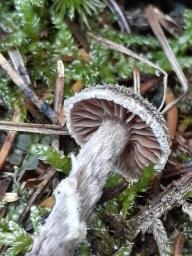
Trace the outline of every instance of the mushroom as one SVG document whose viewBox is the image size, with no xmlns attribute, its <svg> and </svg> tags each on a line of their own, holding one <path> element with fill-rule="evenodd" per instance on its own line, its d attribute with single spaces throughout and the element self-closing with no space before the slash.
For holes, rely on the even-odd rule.
<svg viewBox="0 0 192 256">
<path fill-rule="evenodd" d="M 104 136 L 104 140 L 110 139 L 106 142 L 113 152 L 113 156 L 109 162 L 114 165 L 112 169 L 117 170 L 125 177 L 129 176 L 130 178 L 137 179 L 140 175 L 144 167 L 148 166 L 150 163 L 154 163 L 156 169 L 162 170 L 167 160 L 170 151 L 167 137 L 167 130 L 164 118 L 159 113 L 155 107 L 150 103 L 131 89 L 126 88 L 122 86 L 105 86 L 99 85 L 93 88 L 85 90 L 66 101 L 65 106 L 67 125 L 69 131 L 79 145 L 83 146 L 82 151 L 86 150 L 88 143 L 91 139 L 91 147 L 95 152 L 95 147 L 105 147 L 100 139 Z M 83 152 L 84 156 L 80 153 L 81 157 L 85 158 L 88 152 Z M 98 157 L 98 159 L 102 154 L 101 148 Z M 108 156 L 107 151 L 104 160 Z M 114 151 L 117 146 L 118 152 Z"/>
<path fill-rule="evenodd" d="M 117 171 L 125 177 L 134 179 L 138 179 L 142 172 L 143 168 L 153 163 L 156 169 L 160 171 L 164 167 L 170 152 L 166 127 L 164 119 L 156 108 L 150 103 L 132 90 L 121 86 L 105 86 L 99 85 L 95 87 L 87 89 L 74 96 L 65 101 L 65 110 L 67 122 L 67 126 L 71 134 L 82 147 L 78 155 L 74 161 L 70 175 L 59 185 L 55 192 L 56 203 L 46 223 L 42 229 L 41 234 L 35 242 L 31 255 L 69 256 L 74 254 L 75 248 L 80 241 L 85 238 L 86 231 L 85 224 L 100 197 L 108 175 L 111 170 Z M 57 234 L 57 241 L 53 243 L 53 239 Z"/>
</svg>

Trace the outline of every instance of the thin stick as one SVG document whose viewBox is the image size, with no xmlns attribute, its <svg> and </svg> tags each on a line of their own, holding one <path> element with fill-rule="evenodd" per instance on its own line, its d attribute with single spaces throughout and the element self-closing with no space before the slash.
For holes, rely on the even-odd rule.
<svg viewBox="0 0 192 256">
<path fill-rule="evenodd" d="M 150 61 L 146 59 L 135 53 L 129 49 L 119 44 L 113 42 L 107 39 L 93 35 L 94 34 L 89 33 L 90 36 L 94 38 L 97 42 L 109 48 L 110 49 L 117 51 L 132 57 L 133 58 L 142 62 L 154 68 L 155 69 L 159 70 L 164 76 L 163 81 L 164 79 L 164 93 L 162 102 L 158 110 L 160 110 L 164 104 L 166 95 L 167 88 L 167 84 L 168 74 L 162 69 L 161 68 Z"/>
<path fill-rule="evenodd" d="M 134 68 L 133 73 L 134 87 L 134 91 L 139 94 L 140 94 L 140 82 L 141 84 L 140 79 L 140 73 L 138 69 L 136 68 Z"/>
<path fill-rule="evenodd" d="M 57 76 L 55 92 L 54 99 L 54 109 L 57 114 L 60 114 L 63 104 L 64 87 L 64 66 L 62 61 L 60 60 L 58 60 L 57 65 Z"/>
<path fill-rule="evenodd" d="M 0 121 L 0 130 L 9 131 L 17 131 L 34 133 L 49 134 L 64 135 L 68 135 L 67 129 L 63 127 L 58 125 L 44 124 L 25 123 L 21 123 L 6 121 Z"/>
<path fill-rule="evenodd" d="M 181 100 L 186 93 L 188 89 L 188 83 L 184 74 L 172 50 L 160 25 L 161 23 L 161 19 L 159 19 L 158 14 L 158 9 L 153 7 L 152 5 L 149 5 L 145 10 L 146 15 L 148 19 L 150 25 L 154 33 L 158 39 L 167 57 L 167 58 L 171 65 L 178 78 L 178 79 L 182 86 L 183 90 L 183 94 L 176 99 L 172 102 L 167 105 L 162 111 L 161 113 L 163 114 L 170 110 L 173 107 Z M 165 96 L 164 99 L 165 101 Z"/>
<path fill-rule="evenodd" d="M 8 53 L 10 58 L 12 62 L 15 69 L 18 73 L 29 86 L 30 86 L 31 82 L 29 75 L 26 68 L 21 54 L 18 48 L 13 48 L 8 51 Z M 44 117 L 40 111 L 38 111 L 37 107 L 36 109 L 33 103 L 24 95 L 24 99 L 25 105 L 27 109 L 34 118 L 36 120 L 39 122 L 43 122 L 44 121 Z"/>
<path fill-rule="evenodd" d="M 117 21 L 121 30 L 121 32 L 131 33 L 131 30 L 125 16 L 123 12 L 115 0 L 105 0 L 106 4 L 111 11 L 111 12 L 117 16 Z"/>
<path fill-rule="evenodd" d="M 58 115 L 58 117 L 60 121 L 60 124 L 62 121 L 60 120 L 65 118 L 64 117 L 62 114 L 64 114 L 62 110 L 63 108 L 63 104 L 64 86 L 64 66 L 62 61 L 60 60 L 58 60 L 57 65 L 57 76 L 55 89 L 54 102 L 54 110 Z M 57 149 L 59 149 L 59 136 L 57 135 L 53 135 L 52 140 L 52 146 Z"/>
<path fill-rule="evenodd" d="M 46 179 L 44 179 L 36 190 L 31 197 L 27 204 L 25 208 L 19 217 L 18 223 L 21 224 L 23 224 L 25 221 L 30 211 L 31 207 L 40 197 L 45 188 L 50 182 L 53 178 L 55 174 L 55 170 L 51 168 L 47 171 Z"/>
<path fill-rule="evenodd" d="M 170 143 L 171 145 L 174 139 L 176 134 L 178 118 L 178 113 L 177 108 L 175 105 L 167 114 L 167 125 L 169 133 L 170 141 Z M 173 93 L 170 88 L 168 88 L 166 98 L 166 105 L 170 104 L 169 103 L 174 101 L 175 97 Z"/>
<path fill-rule="evenodd" d="M 20 52 L 18 48 L 13 48 L 8 51 L 8 53 L 10 58 L 13 64 L 15 69 L 25 82 L 29 85 L 31 84 L 31 81 L 28 73 L 26 68 L 22 57 Z"/>
<path fill-rule="evenodd" d="M 62 126 L 63 126 L 65 122 L 64 113 L 63 102 L 64 104 L 64 65 L 62 61 L 60 59 L 57 63 L 57 74 L 56 85 L 54 99 L 54 109 L 55 111 L 58 115 L 59 121 Z"/>
<path fill-rule="evenodd" d="M 182 233 L 179 232 L 176 237 L 175 239 L 174 248 L 173 256 L 181 256 L 183 255 L 182 252 L 185 239 Z"/>
<path fill-rule="evenodd" d="M 52 122 L 52 123 L 56 124 L 58 123 L 58 119 L 56 114 L 50 106 L 45 102 L 38 98 L 34 91 L 29 87 L 29 86 L 21 77 L 12 67 L 3 55 L 0 52 L 0 65 L 4 70 L 10 77 L 15 84 L 17 85 L 27 98 L 29 98 L 39 110 L 45 114 Z"/>
<path fill-rule="evenodd" d="M 0 169 L 1 171 L 3 167 L 11 149 L 13 143 L 17 134 L 17 131 L 9 131 L 8 134 L 7 134 L 2 147 L 1 146 L 0 155 Z M 15 121 L 19 121 L 20 117 L 20 112 L 16 109 L 13 115 L 13 119 L 12 117 L 13 122 Z"/>
</svg>

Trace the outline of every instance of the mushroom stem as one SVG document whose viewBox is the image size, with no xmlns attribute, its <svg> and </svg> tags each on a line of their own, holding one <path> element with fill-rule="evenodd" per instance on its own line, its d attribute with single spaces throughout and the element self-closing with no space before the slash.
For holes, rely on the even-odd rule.
<svg viewBox="0 0 192 256">
<path fill-rule="evenodd" d="M 56 202 L 54 207 L 44 226 L 42 228 L 39 236 L 35 239 L 32 251 L 27 256 L 43 256 L 47 255 L 52 256 L 70 256 L 74 254 L 75 249 L 79 242 L 85 238 L 86 232 L 86 227 L 85 223 L 89 217 L 95 205 L 101 196 L 108 174 L 112 169 L 130 137 L 127 134 L 127 127 L 121 123 L 114 120 L 104 120 L 103 122 L 96 132 L 91 136 L 89 140 L 82 148 L 74 163 L 69 177 L 64 180 L 59 184 L 54 193 L 55 194 Z"/>
<path fill-rule="evenodd" d="M 126 145 L 129 138 L 127 134 L 127 127 L 121 123 L 114 120 L 107 120 L 102 123 L 99 129 L 95 132 L 88 142 L 83 146 L 77 158 L 77 162 L 78 166 L 75 169 L 73 174 L 73 169 L 71 175 L 77 177 L 78 183 L 77 188 L 79 192 L 81 200 L 81 208 L 80 215 L 81 219 L 86 221 L 90 215 L 95 205 L 101 196 L 103 191 L 104 186 L 109 173 L 113 168 L 116 162 Z"/>
</svg>

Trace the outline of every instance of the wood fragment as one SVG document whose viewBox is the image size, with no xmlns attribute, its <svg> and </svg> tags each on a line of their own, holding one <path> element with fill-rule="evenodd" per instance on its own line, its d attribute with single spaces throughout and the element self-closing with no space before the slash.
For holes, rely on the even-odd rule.
<svg viewBox="0 0 192 256">
<path fill-rule="evenodd" d="M 2 147 L 0 151 L 0 171 L 2 170 L 6 161 L 13 144 L 14 141 L 17 134 L 17 131 L 9 131 L 7 135 L 6 136 L 5 140 Z M 12 119 L 13 123 L 16 122 L 18 122 L 20 118 L 20 114 L 18 109 L 16 109 Z"/>
<path fill-rule="evenodd" d="M 182 252 L 185 238 L 184 240 L 184 238 L 183 234 L 179 232 L 178 233 L 175 239 L 174 248 L 173 256 L 181 256 L 183 255 Z"/>
<path fill-rule="evenodd" d="M 54 100 L 54 111 L 57 113 L 60 124 L 61 122 L 64 126 L 64 114 L 62 110 L 63 108 L 64 89 L 64 66 L 62 61 L 60 60 L 58 60 L 57 65 L 57 76 L 55 89 Z M 59 135 L 53 135 L 52 138 L 52 146 L 57 149 L 59 149 Z"/>
<path fill-rule="evenodd" d="M 57 65 L 57 76 L 55 89 L 54 102 L 54 108 L 55 112 L 59 115 L 61 114 L 61 110 L 63 106 L 64 89 L 64 66 L 62 61 L 60 60 L 58 60 Z"/>
<path fill-rule="evenodd" d="M 63 101 L 64 103 L 64 65 L 62 61 L 60 60 L 58 60 L 57 65 L 57 76 L 55 89 L 54 102 L 54 110 L 57 114 L 59 119 L 60 124 L 64 125 L 65 121 L 64 110 Z M 52 137 L 52 147 L 59 151 L 60 148 L 59 135 L 54 134 Z M 54 173 L 55 171 L 55 175 L 53 177 L 54 179 L 52 180 L 53 188 L 59 183 L 58 177 L 56 174 L 56 170 L 52 168 L 52 172 Z"/>
<path fill-rule="evenodd" d="M 21 54 L 18 48 L 13 48 L 8 51 L 8 53 L 10 58 L 12 62 L 15 69 L 18 73 L 29 86 L 30 86 L 31 82 L 28 72 L 26 68 Z M 44 120 L 42 113 L 36 109 L 31 101 L 25 96 L 24 95 L 24 99 L 25 105 L 27 109 L 33 117 L 33 118 L 39 122 L 43 122 Z"/>
<path fill-rule="evenodd" d="M 15 69 L 25 82 L 29 85 L 31 84 L 31 81 L 28 73 L 26 68 L 21 54 L 18 48 L 13 48 L 8 51 L 8 53 L 10 58 L 13 64 Z"/>
<path fill-rule="evenodd" d="M 141 92 L 140 87 L 141 83 L 140 78 L 140 73 L 138 68 L 134 68 L 133 73 L 134 87 L 134 91 L 139 94 L 141 93 L 140 90 Z"/>
<path fill-rule="evenodd" d="M 177 128 L 178 117 L 178 113 L 176 105 L 168 111 L 167 116 L 167 125 L 169 133 L 170 143 L 171 145 L 175 137 Z M 175 100 L 175 97 L 173 93 L 170 88 L 168 88 L 166 98 L 166 105 L 168 105 Z"/>
</svg>

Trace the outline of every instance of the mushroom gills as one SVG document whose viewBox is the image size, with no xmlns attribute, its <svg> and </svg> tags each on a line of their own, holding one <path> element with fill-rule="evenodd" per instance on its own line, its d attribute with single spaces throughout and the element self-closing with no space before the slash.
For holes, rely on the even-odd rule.
<svg viewBox="0 0 192 256">
<path fill-rule="evenodd" d="M 72 113 L 72 121 L 74 129 L 78 134 L 80 141 L 84 143 L 90 138 L 91 134 L 95 132 L 100 126 L 103 120 L 116 118 L 114 119 L 118 122 L 120 122 L 126 126 L 129 134 L 129 141 L 123 152 L 120 157 L 122 163 L 118 162 L 119 167 L 124 169 L 123 173 L 125 173 L 125 167 L 132 173 L 134 177 L 139 176 L 143 168 L 144 168 L 150 163 L 157 163 L 161 157 L 161 153 L 160 146 L 153 132 L 149 126 L 137 115 L 131 112 L 123 106 L 118 104 L 113 101 L 108 101 L 104 99 L 96 98 L 92 99 L 88 99 L 82 100 L 76 103 L 73 108 Z"/>
</svg>

